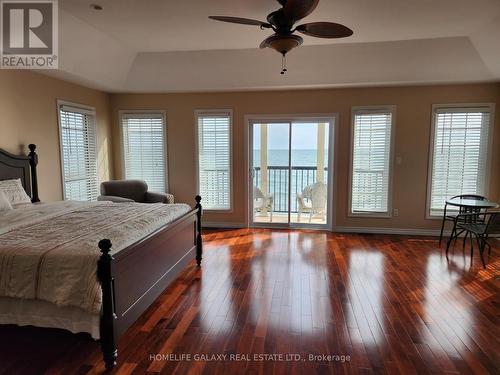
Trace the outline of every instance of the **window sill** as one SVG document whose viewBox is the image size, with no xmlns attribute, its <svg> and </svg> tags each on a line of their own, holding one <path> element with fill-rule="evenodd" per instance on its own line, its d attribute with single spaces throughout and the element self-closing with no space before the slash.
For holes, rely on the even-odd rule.
<svg viewBox="0 0 500 375">
<path fill-rule="evenodd" d="M 216 213 L 223 214 L 232 213 L 233 211 L 233 209 L 232 208 L 228 209 L 218 209 L 204 208 L 202 202 L 203 211 L 209 213 Z"/>
<path fill-rule="evenodd" d="M 426 214 L 425 219 L 428 220 L 442 220 L 443 218 L 443 214 L 445 213 L 443 213 L 436 215 Z"/>
<path fill-rule="evenodd" d="M 383 218 L 387 219 L 392 218 L 392 215 L 388 213 L 381 213 L 373 212 L 375 213 L 365 212 L 358 212 L 352 213 L 354 212 L 350 212 L 348 215 L 348 217 L 367 218 Z"/>
</svg>

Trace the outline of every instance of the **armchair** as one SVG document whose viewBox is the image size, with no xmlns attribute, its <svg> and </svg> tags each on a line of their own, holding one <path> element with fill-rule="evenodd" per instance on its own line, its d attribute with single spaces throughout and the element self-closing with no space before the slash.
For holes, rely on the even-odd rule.
<svg viewBox="0 0 500 375">
<path fill-rule="evenodd" d="M 146 182 L 141 180 L 115 180 L 101 183 L 100 190 L 101 194 L 97 199 L 100 201 L 125 202 L 154 203 L 174 203 L 174 197 L 172 194 L 157 192 L 152 192 L 148 191 L 148 186 Z"/>
</svg>

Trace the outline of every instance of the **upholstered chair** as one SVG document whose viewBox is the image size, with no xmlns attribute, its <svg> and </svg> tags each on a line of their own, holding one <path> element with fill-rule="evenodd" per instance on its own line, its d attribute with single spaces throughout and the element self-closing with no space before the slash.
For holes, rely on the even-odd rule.
<svg viewBox="0 0 500 375">
<path fill-rule="evenodd" d="M 153 203 L 174 203 L 174 196 L 171 194 L 159 192 L 152 192 L 148 191 L 148 186 L 146 182 L 141 180 L 114 180 L 101 183 L 100 190 L 101 194 L 98 198 L 99 201 L 126 202 Z"/>
</svg>

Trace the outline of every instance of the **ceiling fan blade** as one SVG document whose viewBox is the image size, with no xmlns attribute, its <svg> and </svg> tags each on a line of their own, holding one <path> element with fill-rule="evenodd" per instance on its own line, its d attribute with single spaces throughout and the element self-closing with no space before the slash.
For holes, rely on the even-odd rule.
<svg viewBox="0 0 500 375">
<path fill-rule="evenodd" d="M 353 31 L 349 28 L 343 25 L 337 23 L 325 22 L 315 22 L 299 25 L 296 30 L 306 35 L 315 37 L 324 38 L 341 38 L 348 37 L 353 35 Z"/>
<path fill-rule="evenodd" d="M 317 6 L 320 0 L 287 0 L 283 7 L 284 15 L 289 19 L 293 20 L 294 22 L 303 18 L 312 13 Z"/>
<path fill-rule="evenodd" d="M 259 26 L 265 28 L 271 28 L 270 24 L 265 22 L 251 19 L 237 17 L 221 16 L 209 16 L 209 18 L 215 20 L 225 22 L 240 24 L 251 25 Z"/>
</svg>

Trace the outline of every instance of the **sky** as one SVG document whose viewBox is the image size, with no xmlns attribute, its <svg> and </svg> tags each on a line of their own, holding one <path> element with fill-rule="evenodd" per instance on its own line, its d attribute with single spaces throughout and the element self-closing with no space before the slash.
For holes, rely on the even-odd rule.
<svg viewBox="0 0 500 375">
<path fill-rule="evenodd" d="M 308 150 L 317 148 L 317 123 L 292 123 L 292 150 Z M 279 124 L 275 123 L 268 125 L 268 149 L 275 150 L 287 150 L 289 146 L 289 128 L 288 123 Z M 253 136 L 254 142 L 254 149 L 260 149 L 260 125 L 255 123 Z M 325 129 L 325 149 L 327 149 L 328 131 L 328 126 Z"/>
</svg>

